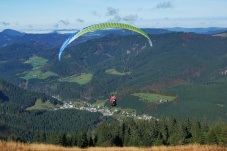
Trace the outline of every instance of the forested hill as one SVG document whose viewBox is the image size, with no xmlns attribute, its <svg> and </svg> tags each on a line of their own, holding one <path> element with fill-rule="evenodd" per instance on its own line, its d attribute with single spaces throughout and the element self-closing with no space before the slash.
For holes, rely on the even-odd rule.
<svg viewBox="0 0 227 151">
<path fill-rule="evenodd" d="M 24 43 L 34 41 L 32 42 L 37 42 L 41 44 L 46 44 L 50 46 L 51 47 L 58 45 L 61 45 L 61 41 L 62 41 L 68 37 L 70 35 L 64 34 L 57 34 L 53 33 L 49 34 L 33 34 L 23 33 L 13 30 L 7 29 L 1 32 L 0 33 L 0 47 L 5 46 L 16 43 Z"/>
<path fill-rule="evenodd" d="M 43 103 L 44 102 L 48 100 L 53 104 L 61 103 L 56 99 L 46 95 L 43 93 L 33 92 L 26 90 L 20 89 L 20 88 L 15 86 L 11 84 L 6 82 L 6 81 L 0 79 L 0 103 L 9 102 L 18 106 L 19 106 L 24 109 L 29 107 L 33 106 L 38 99 L 41 99 Z"/>
<path fill-rule="evenodd" d="M 7 139 L 19 141 L 33 141 L 35 136 L 43 133 L 61 134 L 67 131 L 72 133 L 79 130 L 83 128 L 84 132 L 91 128 L 104 121 L 110 120 L 113 118 L 105 118 L 99 113 L 91 113 L 84 111 L 79 111 L 74 109 L 68 110 L 63 110 L 55 111 L 52 109 L 51 111 L 43 110 L 27 110 L 27 108 L 34 105 L 37 100 L 41 100 L 43 102 L 49 101 L 56 106 L 57 103 L 62 104 L 62 102 L 60 102 L 56 99 L 46 95 L 44 93 L 30 92 L 31 91 L 21 89 L 3 80 L 0 80 L 0 139 Z"/>
<path fill-rule="evenodd" d="M 147 144 L 159 144 L 170 145 L 193 143 L 198 142 L 197 136 L 214 135 L 207 138 L 215 138 L 212 128 L 207 127 L 205 122 L 201 124 L 192 119 L 205 119 L 210 122 L 227 121 L 227 97 L 226 93 L 227 85 L 227 40 L 225 36 L 178 32 L 158 34 L 149 34 L 154 46 L 150 47 L 146 39 L 139 35 L 107 35 L 100 38 L 87 40 L 83 42 L 70 44 L 63 53 L 61 61 L 58 60 L 59 47 L 68 36 L 54 39 L 55 34 L 39 35 L 21 35 L 17 33 L 11 35 L 0 33 L 0 38 L 5 36 L 9 43 L 1 45 L 0 50 L 0 80 L 0 101 L 0 136 L 4 139 L 11 139 L 15 137 L 26 140 L 61 144 L 59 137 L 70 140 L 68 146 L 77 144 L 77 134 L 83 138 L 89 134 L 97 145 L 104 145 L 105 140 L 120 141 L 122 145 L 146 146 L 141 140 L 153 140 Z M 48 100 L 55 104 L 57 100 L 49 96 L 55 96 L 62 101 L 70 101 L 79 106 L 87 102 L 106 109 L 109 104 L 108 99 L 110 93 L 116 93 L 117 99 L 117 107 L 111 109 L 123 110 L 137 115 L 150 115 L 156 119 L 160 118 L 162 123 L 158 123 L 158 120 L 134 123 L 130 118 L 128 126 L 121 121 L 115 125 L 104 123 L 108 120 L 113 121 L 112 117 L 105 117 L 100 113 L 93 113 L 74 109 L 56 110 L 25 110 L 40 100 L 44 102 Z M 221 131 L 217 126 L 218 134 L 226 135 L 226 130 Z M 189 128 L 193 122 L 198 130 Z M 198 138 L 203 143 L 209 140 Z M 111 142 L 105 145 L 119 145 Z M 145 136 L 145 131 L 153 136 Z M 117 120 L 123 115 L 114 116 Z M 26 36 L 32 40 L 23 40 Z M 10 40 L 13 36 L 17 41 Z M 112 132 L 112 126 L 116 129 Z M 176 133 L 178 129 L 181 134 Z M 89 129 L 89 133 L 84 132 Z M 170 119 L 171 115 L 175 118 Z M 98 124 L 100 127 L 95 128 Z"/>
<path fill-rule="evenodd" d="M 117 91 L 119 98 L 118 107 L 134 109 L 140 114 L 150 114 L 156 117 L 174 115 L 182 118 L 189 117 L 206 117 L 213 121 L 220 120 L 226 120 L 227 98 L 225 91 L 227 88 L 226 68 L 227 64 L 227 38 L 223 36 L 215 36 L 204 34 L 177 32 L 154 34 L 149 35 L 153 43 L 153 47 L 149 46 L 145 38 L 139 35 L 109 35 L 96 39 L 92 39 L 82 43 L 77 44 L 73 43 L 68 46 L 63 53 L 61 61 L 58 60 L 59 47 L 50 48 L 47 44 L 37 41 L 31 41 L 23 43 L 15 43 L 0 48 L 0 78 L 9 81 L 22 88 L 38 92 L 44 93 L 50 96 L 59 96 L 60 100 L 79 101 L 88 101 L 92 103 L 100 99 L 102 100 L 108 98 L 110 93 Z M 173 102 L 157 103 L 150 102 L 143 98 L 138 97 L 138 93 L 158 94 L 165 95 L 169 95 L 175 98 Z M 63 43 L 65 39 L 60 42 Z"/>
</svg>

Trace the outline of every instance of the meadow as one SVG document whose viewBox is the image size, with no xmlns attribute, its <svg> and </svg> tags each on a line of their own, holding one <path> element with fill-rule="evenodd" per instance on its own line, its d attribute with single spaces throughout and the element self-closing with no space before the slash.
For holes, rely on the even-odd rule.
<svg viewBox="0 0 227 151">
<path fill-rule="evenodd" d="M 45 72 L 43 72 L 39 69 L 34 69 L 36 70 L 32 70 L 26 73 L 26 75 L 21 78 L 28 80 L 33 79 L 45 79 L 51 76 L 56 76 L 58 75 L 54 73 L 49 71 Z"/>
<path fill-rule="evenodd" d="M 75 82 L 81 85 L 83 85 L 89 83 L 92 78 L 93 75 L 91 74 L 83 74 L 79 75 L 75 75 L 61 79 L 58 81 L 65 82 Z"/>
<path fill-rule="evenodd" d="M 168 96 L 159 94 L 145 93 L 135 93 L 131 95 L 137 96 L 141 99 L 139 100 L 144 100 L 150 102 L 160 103 L 172 101 L 177 97 L 173 96 Z"/>
<path fill-rule="evenodd" d="M 91 105 L 95 106 L 100 106 L 104 107 L 107 100 L 97 100 L 96 102 Z"/>
<path fill-rule="evenodd" d="M 29 60 L 28 60 L 23 63 L 27 63 L 32 65 L 34 69 L 42 67 L 48 60 L 41 57 L 35 56 L 35 55 L 31 57 L 30 56 Z"/>
<path fill-rule="evenodd" d="M 119 72 L 115 69 L 109 69 L 105 71 L 105 73 L 114 75 L 118 75 L 123 76 L 124 75 L 131 74 L 131 72 L 123 72 L 125 73 Z"/>
<path fill-rule="evenodd" d="M 81 149 L 83 148 L 73 147 L 65 147 L 52 145 L 46 144 L 32 144 L 22 143 L 10 142 L 0 141 L 0 150 L 3 151 L 227 151 L 227 147 L 214 145 L 200 145 L 196 144 L 192 145 L 174 146 L 163 146 L 145 147 L 147 148 L 139 147 L 92 147 Z"/>
<path fill-rule="evenodd" d="M 26 80 L 35 79 L 45 79 L 51 76 L 57 76 L 57 74 L 50 71 L 44 72 L 42 72 L 40 68 L 47 63 L 48 60 L 41 57 L 35 56 L 33 56 L 29 58 L 30 59 L 26 61 L 23 63 L 31 64 L 33 68 L 32 69 L 32 70 L 25 72 L 25 74 L 22 78 Z"/>
<path fill-rule="evenodd" d="M 38 99 L 35 103 L 35 105 L 28 108 L 26 109 L 29 110 L 36 110 L 49 109 L 53 109 L 55 106 L 53 104 L 52 105 L 48 99 L 47 101 L 43 103 L 41 99 Z"/>
</svg>

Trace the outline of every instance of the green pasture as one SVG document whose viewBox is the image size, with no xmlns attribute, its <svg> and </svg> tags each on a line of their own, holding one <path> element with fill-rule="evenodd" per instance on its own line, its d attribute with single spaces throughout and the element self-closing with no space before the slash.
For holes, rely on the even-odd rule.
<svg viewBox="0 0 227 151">
<path fill-rule="evenodd" d="M 123 72 L 125 73 L 119 72 L 115 69 L 109 69 L 104 71 L 106 72 L 104 73 L 115 75 L 120 75 L 121 76 L 131 74 L 131 72 Z"/>
<path fill-rule="evenodd" d="M 94 106 L 100 106 L 104 107 L 105 104 L 107 100 L 97 100 L 96 102 L 91 105 Z"/>
<path fill-rule="evenodd" d="M 141 99 L 139 100 L 144 100 L 149 102 L 162 103 L 172 101 L 177 97 L 173 96 L 170 96 L 157 94 L 149 93 L 135 93 L 131 95 L 137 96 Z"/>
<path fill-rule="evenodd" d="M 136 113 L 136 110 L 135 109 L 127 108 L 122 108 L 124 109 L 117 107 L 113 107 L 115 108 L 110 108 L 110 109 L 112 112 L 116 110 L 116 108 L 119 112 L 120 110 L 120 113 L 114 113 L 113 116 L 115 119 L 126 119 L 127 117 L 127 116 L 129 113 L 129 116 L 131 116 L 131 115 Z M 128 113 L 128 114 L 127 115 L 126 112 Z"/>
<path fill-rule="evenodd" d="M 48 60 L 41 57 L 35 56 L 33 56 L 29 58 L 30 59 L 26 61 L 23 63 L 27 63 L 32 65 L 33 67 L 34 68 L 30 71 L 26 72 L 24 76 L 20 78 L 26 79 L 24 80 L 37 79 L 45 79 L 51 76 L 58 76 L 57 74 L 49 71 L 45 72 L 42 72 L 40 69 Z"/>
<path fill-rule="evenodd" d="M 85 106 L 85 103 L 83 102 L 73 102 L 74 106 L 79 108 Z"/>
<path fill-rule="evenodd" d="M 48 60 L 41 57 L 39 57 L 35 55 L 31 57 L 30 56 L 29 60 L 28 60 L 23 63 L 26 63 L 31 64 L 33 67 L 33 69 L 39 68 L 43 66 Z"/>
<path fill-rule="evenodd" d="M 75 75 L 61 79 L 58 81 L 65 82 L 75 82 L 81 85 L 83 85 L 89 83 L 91 80 L 93 75 L 91 74 L 83 74 L 79 75 Z"/>
<path fill-rule="evenodd" d="M 37 69 L 35 70 L 30 71 L 26 74 L 24 74 L 26 75 L 21 78 L 28 80 L 33 79 L 45 79 L 51 76 L 59 76 L 57 74 L 49 71 L 47 72 L 43 72 L 39 69 Z"/>
<path fill-rule="evenodd" d="M 27 110 L 40 110 L 45 109 L 43 110 L 52 109 L 55 107 L 53 104 L 51 104 L 49 100 L 43 103 L 41 100 L 42 99 L 38 99 L 35 103 L 35 105 L 31 107 L 27 108 Z"/>
</svg>

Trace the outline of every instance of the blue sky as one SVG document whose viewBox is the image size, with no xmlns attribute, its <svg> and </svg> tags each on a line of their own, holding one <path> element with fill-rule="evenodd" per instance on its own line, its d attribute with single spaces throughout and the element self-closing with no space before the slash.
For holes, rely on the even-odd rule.
<svg viewBox="0 0 227 151">
<path fill-rule="evenodd" d="M 106 22 L 116 22 L 127 23 L 140 28 L 152 28 L 175 27 L 184 27 L 188 28 L 197 27 L 227 27 L 227 0 L 0 0 L 0 31 L 8 28 L 26 32 L 47 32 L 52 30 L 71 29 L 79 29 L 94 24 Z"/>
</svg>

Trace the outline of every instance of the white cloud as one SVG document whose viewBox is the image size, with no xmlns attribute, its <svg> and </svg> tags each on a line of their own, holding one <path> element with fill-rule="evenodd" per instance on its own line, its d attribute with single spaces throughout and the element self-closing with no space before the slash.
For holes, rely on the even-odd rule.
<svg viewBox="0 0 227 151">
<path fill-rule="evenodd" d="M 108 7 L 107 10 L 106 16 L 113 16 L 118 15 L 119 9 L 116 9 L 112 7 Z"/>
<path fill-rule="evenodd" d="M 172 8 L 173 6 L 172 2 L 168 1 L 169 2 L 164 2 L 157 4 L 155 8 L 162 9 Z"/>
<path fill-rule="evenodd" d="M 78 17 L 77 22 L 84 22 L 84 20 L 79 18 Z"/>
<path fill-rule="evenodd" d="M 11 24 L 7 22 L 2 21 L 4 22 L 0 22 L 2 25 L 7 26 Z"/>
<path fill-rule="evenodd" d="M 138 19 L 138 16 L 136 15 L 129 15 L 122 17 L 122 21 L 123 19 L 124 21 L 133 23 L 134 22 Z"/>
<path fill-rule="evenodd" d="M 59 23 L 61 23 L 65 25 L 69 25 L 70 24 L 68 20 L 68 19 L 64 20 L 60 20 Z"/>
</svg>

